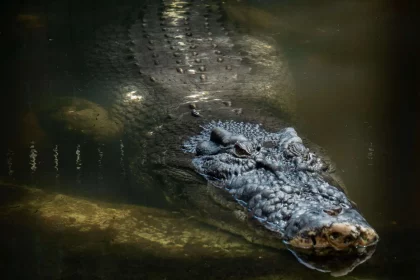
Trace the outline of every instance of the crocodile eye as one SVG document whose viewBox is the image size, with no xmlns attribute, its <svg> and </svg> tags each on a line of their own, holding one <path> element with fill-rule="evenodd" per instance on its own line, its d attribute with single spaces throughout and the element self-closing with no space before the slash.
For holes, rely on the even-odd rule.
<svg viewBox="0 0 420 280">
<path fill-rule="evenodd" d="M 252 155 L 249 149 L 245 144 L 240 143 L 236 143 L 234 146 L 234 151 L 235 155 L 239 157 L 244 157 Z"/>
</svg>

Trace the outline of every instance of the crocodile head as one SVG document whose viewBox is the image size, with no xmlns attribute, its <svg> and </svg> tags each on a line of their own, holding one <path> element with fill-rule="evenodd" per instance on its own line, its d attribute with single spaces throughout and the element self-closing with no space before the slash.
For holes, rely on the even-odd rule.
<svg viewBox="0 0 420 280">
<path fill-rule="evenodd" d="M 319 156 L 308 149 L 293 128 L 286 128 L 276 133 L 267 132 L 258 125 L 232 122 L 215 122 L 203 127 L 201 134 L 189 139 L 184 145 L 186 151 L 195 153 L 193 163 L 197 172 L 218 187 L 230 193 L 237 202 L 243 206 L 248 215 L 273 236 L 282 240 L 290 250 L 317 255 L 347 254 L 360 252 L 376 244 L 379 239 L 378 235 L 359 212 L 353 202 L 348 199 L 338 180 L 335 180 L 329 164 Z"/>
</svg>

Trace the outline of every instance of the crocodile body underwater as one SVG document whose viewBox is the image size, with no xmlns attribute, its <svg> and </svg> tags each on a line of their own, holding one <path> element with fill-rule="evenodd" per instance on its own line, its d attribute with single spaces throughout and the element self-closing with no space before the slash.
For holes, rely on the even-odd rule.
<svg viewBox="0 0 420 280">
<path fill-rule="evenodd" d="M 347 196 L 340 179 L 335 175 L 333 165 L 320 148 L 310 142 L 305 143 L 292 126 L 295 110 L 295 88 L 286 59 L 280 47 L 268 37 L 250 34 L 243 28 L 228 21 L 221 1 L 211 0 L 166 0 L 146 2 L 138 12 L 134 10 L 122 20 L 117 17 L 99 32 L 96 44 L 87 57 L 90 76 L 98 91 L 107 93 L 110 98 L 110 121 L 120 127 L 133 150 L 130 170 L 141 184 L 161 185 L 173 200 L 201 220 L 244 237 L 251 242 L 277 248 L 286 247 L 305 265 L 323 271 L 336 270 L 335 263 L 338 255 L 346 265 L 346 273 L 370 257 L 379 239 L 378 235 L 363 217 L 355 205 Z M 116 13 L 131 12 L 127 9 Z M 333 265 L 328 257 L 335 259 Z"/>
</svg>

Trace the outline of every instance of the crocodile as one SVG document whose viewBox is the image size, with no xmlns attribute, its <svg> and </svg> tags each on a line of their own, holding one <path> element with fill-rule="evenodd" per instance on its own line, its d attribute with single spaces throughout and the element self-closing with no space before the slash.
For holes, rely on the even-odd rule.
<svg viewBox="0 0 420 280">
<path fill-rule="evenodd" d="M 133 9 L 122 22 L 115 21 L 102 29 L 92 50 L 87 56 L 87 65 L 92 82 L 90 86 L 98 92 L 106 92 L 110 98 L 109 121 L 123 130 L 132 151 L 130 169 L 140 185 L 161 185 L 171 199 L 190 215 L 223 229 L 241 235 L 251 242 L 277 248 L 287 248 L 306 266 L 324 271 L 330 269 L 325 257 L 353 257 L 357 260 L 350 263 L 351 269 L 370 257 L 379 239 L 378 235 L 347 196 L 344 185 L 334 172 L 334 165 L 319 147 L 301 138 L 291 124 L 295 121 L 295 86 L 284 54 L 275 41 L 261 34 L 249 34 L 246 29 L 226 20 L 221 0 L 165 0 L 158 2 L 146 2 L 138 12 Z"/>
</svg>

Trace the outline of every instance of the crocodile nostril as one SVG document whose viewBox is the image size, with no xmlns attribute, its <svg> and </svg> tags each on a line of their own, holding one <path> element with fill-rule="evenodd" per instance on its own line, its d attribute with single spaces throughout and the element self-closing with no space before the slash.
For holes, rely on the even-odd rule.
<svg viewBox="0 0 420 280">
<path fill-rule="evenodd" d="M 340 238 L 341 234 L 342 233 L 336 232 L 334 232 L 329 235 L 329 236 L 331 240 L 335 240 L 339 238 Z"/>
</svg>

